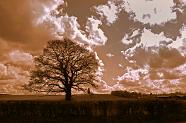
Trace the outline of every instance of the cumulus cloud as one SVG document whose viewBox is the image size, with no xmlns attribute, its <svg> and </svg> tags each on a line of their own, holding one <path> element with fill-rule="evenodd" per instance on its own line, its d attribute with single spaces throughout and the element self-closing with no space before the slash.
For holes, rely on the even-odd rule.
<svg viewBox="0 0 186 123">
<path fill-rule="evenodd" d="M 58 16 L 60 10 L 56 10 L 59 5 L 63 4 L 65 3 L 59 3 L 58 1 L 51 7 L 52 6 L 47 6 L 43 7 L 47 10 L 45 10 L 45 14 L 38 18 L 36 25 L 37 24 L 41 24 L 46 23 L 50 25 L 50 27 L 49 27 L 55 36 L 58 38 L 68 37 L 69 38 L 74 39 L 83 43 L 91 45 L 103 45 L 106 43 L 107 39 L 107 38 L 104 34 L 104 33 L 99 27 L 99 25 L 102 25 L 102 22 L 93 18 L 94 17 L 88 18 L 86 27 L 86 33 L 80 29 L 80 26 L 77 20 L 77 17 L 73 16 L 63 15 L 64 14 L 60 13 L 59 17 L 52 15 L 51 12 L 55 10 L 55 12 Z M 87 33 L 88 33 L 88 37 L 86 34 Z"/>
<path fill-rule="evenodd" d="M 118 18 L 119 9 L 117 5 L 115 5 L 115 3 L 111 1 L 107 1 L 109 2 L 105 5 L 100 5 L 96 7 L 95 7 L 97 14 L 98 14 L 102 17 L 100 18 L 105 18 L 108 25 L 110 25 L 114 23 Z"/>
<path fill-rule="evenodd" d="M 170 47 L 178 49 L 182 55 L 186 56 L 186 37 L 185 39 L 186 35 L 186 26 L 185 25 L 179 30 L 181 35 L 180 37 L 177 37 L 176 41 L 173 42 L 168 45 L 168 47 Z"/>
<path fill-rule="evenodd" d="M 0 82 L 1 88 L 0 86 L 1 93 L 18 94 L 20 94 L 21 90 L 20 91 L 21 86 L 28 82 L 29 74 L 29 70 L 31 69 L 32 63 L 32 56 L 29 52 L 35 53 L 36 52 L 40 51 L 43 46 L 45 43 L 47 41 L 52 37 L 50 33 L 46 30 L 43 27 L 43 25 L 37 26 L 33 25 L 35 17 L 33 12 L 32 9 L 33 6 L 30 4 L 34 1 L 22 0 L 18 1 L 16 0 L 12 0 L 10 1 L 0 1 L 0 19 L 1 17 L 0 24 L 0 78 Z"/>
<path fill-rule="evenodd" d="M 186 4 L 186 0 L 181 0 L 181 3 L 182 1 L 185 5 Z"/>
<path fill-rule="evenodd" d="M 182 83 L 184 83 L 185 78 L 186 78 L 184 69 L 186 60 L 184 44 L 185 40 L 185 30 L 184 26 L 180 30 L 181 36 L 176 39 L 175 41 L 170 38 L 165 37 L 164 33 L 155 34 L 149 30 L 145 29 L 141 30 L 136 30 L 130 35 L 126 35 L 122 40 L 123 44 L 129 47 L 124 51 L 122 52 L 128 62 L 131 67 L 127 67 L 123 75 L 117 78 L 120 83 L 123 84 L 124 89 L 130 90 L 135 91 L 133 90 L 139 91 L 144 88 L 147 92 L 158 93 L 162 93 L 180 91 L 184 91 L 180 88 L 185 88 Z M 139 85 L 137 89 L 135 85 Z M 129 62 L 134 60 L 136 62 Z"/>
<path fill-rule="evenodd" d="M 148 93 L 171 93 L 176 91 L 180 92 L 184 92 L 186 91 L 182 90 L 185 86 L 182 85 L 182 79 L 180 79 L 179 75 L 177 75 L 176 71 L 171 71 L 171 72 L 168 70 L 161 71 L 163 70 L 152 71 L 150 67 L 148 65 L 145 67 L 136 69 L 132 68 L 128 68 L 126 73 L 119 77 L 118 78 L 119 82 L 121 87 L 123 87 L 123 90 L 134 91 Z M 155 76 L 159 76 L 160 77 L 155 77 Z"/>
<path fill-rule="evenodd" d="M 7 74 L 8 76 L 7 68 L 4 64 L 0 64 L 0 72 L 1 70 L 0 75 L 1 80 L 2 79 L 6 78 Z"/>
<path fill-rule="evenodd" d="M 176 3 L 175 1 L 171 0 L 163 1 L 163 2 L 160 0 L 141 0 L 137 1 L 129 0 L 115 0 L 117 1 L 108 0 L 107 4 L 97 6 L 96 9 L 97 14 L 101 16 L 101 18 L 105 18 L 108 26 L 109 25 L 113 24 L 117 19 L 118 21 L 118 16 L 123 10 L 130 14 L 130 18 L 134 19 L 134 21 L 138 21 L 144 23 L 142 24 L 159 25 L 164 24 L 177 18 L 177 13 L 178 11 L 182 13 L 183 11 L 183 10 L 182 6 L 177 6 L 178 3 L 180 4 L 181 2 L 180 2 Z M 186 2 L 182 1 L 184 3 Z"/>
<path fill-rule="evenodd" d="M 159 1 L 147 1 L 141 0 L 140 3 L 127 0 L 112 1 L 108 0 L 108 1 L 105 5 L 101 5 L 95 6 L 96 12 L 100 17 L 101 15 L 101 20 L 99 20 L 94 16 L 87 18 L 87 21 L 84 32 L 82 29 L 83 28 L 78 22 L 78 18 L 74 16 L 70 16 L 62 14 L 61 13 L 61 17 L 57 17 L 53 16 L 48 12 L 52 10 L 46 7 L 46 12 L 45 16 L 41 16 L 38 22 L 41 23 L 45 22 L 50 23 L 53 30 L 51 31 L 59 38 L 66 36 L 80 41 L 87 44 L 94 45 L 105 45 L 107 38 L 102 31 L 99 26 L 103 26 L 103 17 L 106 21 L 106 24 L 109 25 L 114 24 L 123 10 L 127 12 L 134 21 L 140 22 L 141 26 L 145 26 L 144 24 L 150 24 L 150 27 L 142 28 L 139 27 L 135 28 L 131 34 L 127 34 L 123 37 L 122 42 L 124 44 L 125 48 L 122 53 L 123 53 L 126 61 L 127 61 L 124 66 L 131 66 L 130 70 L 126 71 L 125 78 L 128 72 L 132 74 L 128 74 L 128 79 L 131 78 L 135 79 L 134 81 L 142 80 L 141 87 L 141 91 L 143 87 L 147 90 L 154 90 L 163 91 L 159 88 L 165 88 L 165 90 L 170 91 L 168 88 L 169 82 L 165 81 L 168 77 L 172 83 L 180 82 L 177 78 L 170 79 L 174 75 L 165 69 L 171 69 L 183 64 L 185 60 L 183 53 L 183 48 L 181 45 L 182 41 L 178 41 L 179 39 L 182 40 L 177 34 L 176 37 L 177 42 L 171 37 L 169 37 L 167 31 L 161 31 L 159 32 L 154 29 L 156 25 L 161 26 L 164 28 L 165 24 L 177 19 L 177 14 L 175 10 L 176 9 L 174 1 L 169 1 L 168 4 L 163 4 Z M 103 84 L 107 90 L 112 90 L 117 87 L 121 89 L 122 85 L 118 83 L 113 86 L 113 87 L 106 84 Z M 172 61 L 175 59 L 178 59 L 182 62 L 173 63 Z M 144 68 L 145 65 L 150 67 L 154 70 Z M 122 81 L 123 76 L 121 74 L 119 81 Z M 121 63 L 119 68 L 125 69 Z M 181 47 L 180 50 L 177 50 L 176 46 Z M 176 54 L 173 57 L 168 54 Z M 142 75 L 144 71 L 146 71 L 146 75 Z M 112 56 L 107 54 L 106 54 L 106 56 Z M 155 78 L 158 80 L 153 80 Z M 144 57 L 144 59 L 140 58 Z M 159 65 L 157 64 L 162 63 Z"/>
<path fill-rule="evenodd" d="M 81 42 L 82 43 L 86 43 L 92 45 L 103 45 L 107 42 L 107 38 L 102 31 L 99 26 L 102 25 L 101 21 L 97 20 L 92 17 L 88 18 L 86 27 L 86 33 L 80 30 L 80 26 L 77 20 L 77 17 L 73 16 L 64 15 L 60 17 L 54 16 L 62 12 L 62 9 L 57 10 L 59 6 L 65 4 L 63 0 L 54 0 L 52 1 L 48 0 L 44 1 L 40 0 L 39 1 L 33 0 L 31 1 L 22 1 L 22 3 L 17 3 L 17 1 L 10 1 L 16 3 L 14 4 L 7 2 L 0 2 L 0 6 L 3 8 L 0 15 L 4 19 L 1 19 L 0 24 L 2 28 L 0 30 L 0 41 L 2 48 L 6 48 L 1 51 L 1 54 L 4 54 L 4 57 L 1 56 L 1 68 L 2 70 L 0 80 L 6 85 L 15 85 L 9 82 L 12 81 L 19 82 L 14 86 L 22 85 L 28 82 L 29 76 L 29 71 L 32 67 L 33 63 L 33 56 L 29 53 L 23 51 L 28 50 L 34 52 L 36 47 L 44 47 L 40 44 L 45 44 L 45 42 L 51 38 L 60 38 L 63 36 L 65 36 Z M 98 75 L 102 73 L 102 68 L 100 67 L 98 71 Z M 8 5 L 14 5 L 10 9 Z M 4 80 L 7 80 L 6 84 L 4 82 Z M 7 18 L 3 17 L 5 14 Z M 7 22 L 6 24 L 3 22 Z M 8 50 L 5 52 L 6 49 Z M 10 87 L 13 88 L 13 86 Z"/>
<path fill-rule="evenodd" d="M 1 74 L 0 79 L 4 80 L 15 79 L 19 79 L 22 77 L 18 75 L 20 74 L 19 73 L 23 71 L 21 69 L 10 65 L 0 64 L 0 69 L 2 70 L 0 74 L 0 76 Z"/>
<path fill-rule="evenodd" d="M 166 38 L 163 33 L 157 34 L 152 33 L 150 30 L 144 29 L 142 30 L 144 31 L 136 30 L 134 31 L 131 36 L 127 35 L 124 36 L 122 40 L 122 43 L 129 46 L 125 51 L 122 51 L 122 52 L 125 56 L 127 59 L 134 56 L 134 55 L 137 50 L 137 49 L 142 48 L 147 49 L 147 51 L 150 47 L 153 52 L 157 52 L 157 48 L 161 45 L 162 42 L 162 45 L 170 42 L 172 40 L 167 38 Z"/>
<path fill-rule="evenodd" d="M 137 1 L 127 0 L 98 0 L 86 1 L 42 0 L 19 0 L 21 1 L 13 0 L 9 1 L 1 1 L 0 4 L 0 47 L 0 78 L 1 90 L 7 93 L 21 93 L 21 85 L 28 81 L 29 71 L 32 67 L 33 61 L 32 55 L 28 52 L 34 52 L 42 49 L 43 45 L 49 40 L 55 38 L 61 39 L 65 36 L 89 45 L 97 46 L 101 46 L 98 55 L 105 59 L 105 66 L 98 56 L 97 57 L 102 65 L 96 73 L 103 76 L 104 68 L 105 68 L 105 78 L 109 78 L 107 82 L 102 80 L 100 84 L 100 92 L 108 92 L 114 90 L 124 90 L 144 92 L 171 92 L 183 90 L 186 86 L 185 82 L 186 78 L 185 68 L 186 56 L 186 30 L 184 25 L 186 24 L 185 17 L 186 7 L 185 0 L 167 0 L 163 1 L 159 0 L 141 0 Z M 115 70 L 110 70 L 110 66 L 116 67 Z M 82 10 L 82 3 L 85 6 Z M 118 74 L 119 71 L 123 73 Z M 120 50 L 122 50 L 120 55 Z M 114 78 L 112 79 L 112 74 Z"/>
<path fill-rule="evenodd" d="M 122 43 L 126 45 L 130 45 L 130 44 L 134 43 L 134 40 L 135 42 L 140 35 L 141 37 L 140 29 L 136 29 L 138 30 L 134 30 L 131 35 L 127 34 L 123 37 L 122 42 Z"/>
<path fill-rule="evenodd" d="M 135 50 L 141 47 L 142 47 L 148 50 L 149 49 L 151 49 L 152 52 L 157 52 L 159 47 L 163 47 L 165 46 L 170 48 L 174 48 L 180 51 L 181 53 L 181 54 L 185 52 L 184 46 L 185 38 L 185 29 L 184 27 L 181 31 L 181 37 L 177 37 L 176 41 L 173 40 L 173 39 L 165 37 L 164 33 L 162 31 L 160 34 L 156 34 L 152 32 L 151 31 L 144 28 L 143 31 L 137 30 L 134 31 L 132 35 L 129 36 L 128 34 L 125 35 L 122 40 L 122 43 L 126 45 L 131 46 L 124 52 L 123 53 L 127 56 L 133 56 Z"/>
<path fill-rule="evenodd" d="M 143 68 L 144 69 L 140 68 L 135 70 L 129 67 L 127 67 L 126 72 L 125 74 L 120 77 L 118 77 L 119 82 L 120 81 L 125 79 L 129 81 L 136 82 L 134 81 L 139 81 L 141 79 L 146 79 L 146 75 L 148 75 L 149 71 L 149 67 Z"/>
<path fill-rule="evenodd" d="M 102 94 L 107 93 L 111 93 L 112 91 L 123 90 L 125 89 L 123 85 L 124 84 L 122 84 L 119 82 L 118 82 L 115 84 L 111 86 L 112 85 L 108 85 L 108 83 L 104 81 L 101 81 L 99 84 L 99 88 L 94 90 L 94 93 L 99 93 L 97 94 L 104 93 Z"/>
<path fill-rule="evenodd" d="M 164 1 L 158 0 L 140 0 L 136 1 L 130 0 L 123 0 L 125 1 L 124 8 L 128 13 L 134 13 L 134 19 L 141 22 L 147 24 L 145 23 L 154 24 L 160 24 L 168 22 L 166 21 L 172 21 L 170 20 L 176 19 L 176 14 L 172 9 L 175 4 L 174 4 L 173 0 L 168 0 Z"/>
<path fill-rule="evenodd" d="M 25 90 L 24 90 L 23 86 L 28 82 L 29 78 L 29 72 L 33 66 L 33 58 L 31 54 L 29 53 L 23 52 L 18 50 L 14 50 L 16 51 L 9 52 L 9 54 L 3 62 L 0 62 L 0 82 L 1 88 L 0 86 L 1 91 L 0 91 L 1 93 L 16 94 L 24 94 L 29 93 Z"/>
<path fill-rule="evenodd" d="M 180 75 L 182 77 L 186 76 L 186 64 L 182 64 L 184 65 L 181 65 L 175 68 L 174 69 L 173 71 Z"/>
<path fill-rule="evenodd" d="M 93 45 L 104 45 L 106 43 L 107 39 L 107 38 L 104 34 L 104 33 L 99 27 L 100 24 L 102 24 L 101 21 L 93 19 L 94 18 L 88 18 L 86 27 L 86 31 L 88 34 L 88 36 L 86 36 L 86 35 L 83 31 L 79 29 L 80 26 L 77 21 L 77 18 L 73 16 L 72 17 L 68 17 L 66 14 L 65 16 L 61 17 L 61 27 L 59 27 L 65 31 L 61 32 L 58 32 L 63 36 L 65 36 L 76 40 L 86 44 Z"/>
<path fill-rule="evenodd" d="M 9 53 L 10 60 L 14 62 L 19 62 L 24 63 L 29 65 L 33 64 L 33 56 L 31 54 L 23 52 L 21 52 L 18 50 L 14 51 L 13 51 Z"/>
<path fill-rule="evenodd" d="M 97 20 L 92 17 L 90 19 L 89 17 L 87 23 L 86 27 L 86 31 L 89 33 L 88 38 L 90 40 L 92 41 L 90 42 L 95 42 L 95 44 L 100 45 L 98 44 L 105 45 L 106 41 L 107 41 L 107 37 L 105 36 L 103 31 L 99 28 L 99 25 L 102 25 L 102 22 L 99 20 Z"/>
</svg>

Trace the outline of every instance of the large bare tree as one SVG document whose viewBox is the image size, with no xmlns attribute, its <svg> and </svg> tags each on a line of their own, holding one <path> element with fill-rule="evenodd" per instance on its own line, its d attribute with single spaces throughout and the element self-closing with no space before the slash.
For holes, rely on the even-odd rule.
<svg viewBox="0 0 186 123">
<path fill-rule="evenodd" d="M 48 47 L 44 48 L 43 53 L 39 56 L 35 58 L 35 67 L 33 71 L 31 71 L 31 78 L 28 87 L 29 89 L 37 91 L 54 92 L 64 92 L 66 96 L 65 97 L 66 100 L 71 100 L 71 96 L 72 90 L 73 89 L 80 91 L 84 91 L 89 87 L 91 86 L 96 87 L 97 77 L 96 71 L 97 71 L 99 66 L 99 62 L 94 52 L 90 51 L 83 46 L 82 44 L 82 46 L 74 42 L 69 39 L 65 39 L 61 40 L 55 40 L 49 41 L 47 46 Z"/>
</svg>

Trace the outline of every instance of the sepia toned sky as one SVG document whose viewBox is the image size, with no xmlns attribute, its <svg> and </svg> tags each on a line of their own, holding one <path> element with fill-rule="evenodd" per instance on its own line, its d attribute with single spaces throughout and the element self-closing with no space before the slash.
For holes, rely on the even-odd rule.
<svg viewBox="0 0 186 123">
<path fill-rule="evenodd" d="M 41 52 L 47 41 L 51 39 L 61 39 L 63 35 L 80 42 L 90 45 L 95 51 L 104 65 L 103 80 L 99 92 L 108 92 L 112 90 L 125 90 L 149 93 L 167 93 L 180 91 L 185 92 L 186 88 L 186 4 L 186 0 L 140 0 L 136 1 L 132 0 L 16 0 L 6 1 L 4 0 L 0 2 L 0 89 L 0 93 L 22 94 L 26 93 L 21 86 L 28 82 L 29 78 L 29 71 L 33 66 L 33 57 Z M 55 17 L 50 14 L 52 12 L 57 13 L 61 12 L 61 17 Z"/>
</svg>

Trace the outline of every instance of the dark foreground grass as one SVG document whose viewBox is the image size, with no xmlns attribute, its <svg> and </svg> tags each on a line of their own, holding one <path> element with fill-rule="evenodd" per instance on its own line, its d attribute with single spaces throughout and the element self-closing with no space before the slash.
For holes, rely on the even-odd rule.
<svg viewBox="0 0 186 123">
<path fill-rule="evenodd" d="M 81 95 L 73 96 L 72 101 L 64 101 L 64 96 L 22 96 L 0 95 L 0 123 L 45 123 L 49 122 L 56 123 L 80 123 L 78 122 L 85 123 L 102 123 L 106 122 L 113 123 L 154 123 L 169 122 L 167 123 L 174 122 L 186 122 L 186 100 L 178 99 L 169 99 L 147 98 L 139 98 L 141 99 L 133 98 L 124 98 L 108 95 Z"/>
</svg>

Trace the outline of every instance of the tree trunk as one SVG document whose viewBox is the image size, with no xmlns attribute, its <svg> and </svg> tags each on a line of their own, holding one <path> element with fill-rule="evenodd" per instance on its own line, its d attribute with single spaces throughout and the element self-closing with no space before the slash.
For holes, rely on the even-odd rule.
<svg viewBox="0 0 186 123">
<path fill-rule="evenodd" d="M 71 99 L 71 88 L 69 90 L 68 88 L 66 92 L 65 99 L 66 101 L 70 101 Z"/>
</svg>

